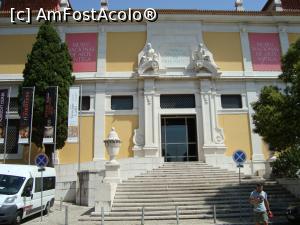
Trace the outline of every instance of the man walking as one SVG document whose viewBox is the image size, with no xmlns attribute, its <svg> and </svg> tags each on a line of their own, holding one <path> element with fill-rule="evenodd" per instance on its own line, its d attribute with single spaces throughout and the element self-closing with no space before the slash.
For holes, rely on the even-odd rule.
<svg viewBox="0 0 300 225">
<path fill-rule="evenodd" d="M 267 193 L 263 191 L 263 184 L 260 183 L 256 185 L 256 190 L 255 190 L 251 193 L 249 201 L 250 201 L 250 204 L 252 204 L 254 208 L 254 219 L 255 225 L 259 225 L 261 224 L 268 225 L 268 216 L 272 214 L 271 213 L 268 200 L 267 197 Z"/>
</svg>

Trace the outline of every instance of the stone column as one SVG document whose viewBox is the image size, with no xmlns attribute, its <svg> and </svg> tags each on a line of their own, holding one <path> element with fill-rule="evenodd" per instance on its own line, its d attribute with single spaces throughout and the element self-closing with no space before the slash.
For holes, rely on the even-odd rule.
<svg viewBox="0 0 300 225">
<path fill-rule="evenodd" d="M 143 148 L 145 157 L 157 157 L 158 155 L 158 140 L 156 136 L 158 136 L 158 131 L 157 110 L 158 98 L 155 94 L 155 81 L 152 77 L 151 79 L 145 79 L 144 82 L 144 124 L 145 140 L 145 144 Z"/>
</svg>

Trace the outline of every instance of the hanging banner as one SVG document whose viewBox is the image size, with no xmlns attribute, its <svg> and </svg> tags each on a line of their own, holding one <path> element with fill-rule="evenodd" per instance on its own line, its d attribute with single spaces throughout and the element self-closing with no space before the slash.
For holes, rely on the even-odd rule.
<svg viewBox="0 0 300 225">
<path fill-rule="evenodd" d="M 54 144 L 55 140 L 55 134 L 56 126 L 55 128 L 56 120 L 56 113 L 57 99 L 57 95 L 58 87 L 50 87 L 46 90 L 45 101 L 44 120 L 45 118 L 44 134 L 43 143 L 46 144 Z"/>
<path fill-rule="evenodd" d="M 34 94 L 34 88 L 30 87 L 24 87 L 22 90 L 22 101 L 21 105 L 20 122 L 19 137 L 19 141 L 17 141 L 21 144 L 29 144 L 31 129 L 32 129 L 31 125 L 32 115 L 33 102 Z"/>
<path fill-rule="evenodd" d="M 5 134 L 6 123 L 6 119 L 8 104 L 8 90 L 6 89 L 1 89 L 0 92 L 0 144 L 4 144 Z"/>
<path fill-rule="evenodd" d="M 77 143 L 79 138 L 79 125 L 78 121 L 79 111 L 79 103 L 80 87 L 71 87 L 69 90 L 69 99 L 68 118 L 68 142 L 73 143 Z"/>
</svg>

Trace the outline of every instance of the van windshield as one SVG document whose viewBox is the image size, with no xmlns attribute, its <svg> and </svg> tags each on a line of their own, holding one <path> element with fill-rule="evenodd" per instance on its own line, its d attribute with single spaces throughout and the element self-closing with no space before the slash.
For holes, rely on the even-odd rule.
<svg viewBox="0 0 300 225">
<path fill-rule="evenodd" d="M 7 175 L 0 174 L 0 194 L 7 195 L 12 195 L 17 194 L 25 180 L 25 177 L 23 177 Z"/>
</svg>

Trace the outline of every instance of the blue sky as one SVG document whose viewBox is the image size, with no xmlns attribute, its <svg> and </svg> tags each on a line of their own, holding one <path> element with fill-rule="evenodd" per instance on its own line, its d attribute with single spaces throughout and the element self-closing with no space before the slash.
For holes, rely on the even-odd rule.
<svg viewBox="0 0 300 225">
<path fill-rule="evenodd" d="M 137 8 L 145 8 L 149 7 L 159 9 L 157 8 L 174 9 L 219 9 L 217 10 L 223 9 L 227 9 L 231 10 L 234 9 L 234 4 L 235 0 L 109 0 L 109 9 L 116 9 Z M 87 10 L 93 8 L 98 9 L 100 6 L 100 0 L 70 0 L 73 8 L 76 10 Z M 260 10 L 266 2 L 268 0 L 244 0 L 244 6 L 246 10 Z"/>
</svg>

